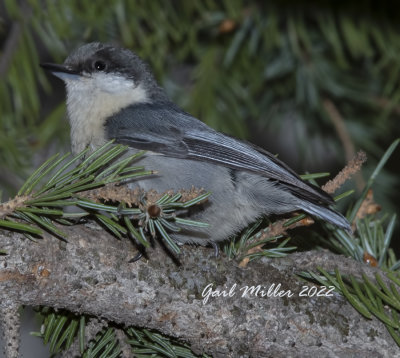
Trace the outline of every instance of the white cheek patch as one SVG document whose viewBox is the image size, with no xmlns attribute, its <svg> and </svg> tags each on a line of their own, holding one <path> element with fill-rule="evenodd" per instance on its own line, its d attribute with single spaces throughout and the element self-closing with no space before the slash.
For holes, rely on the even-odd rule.
<svg viewBox="0 0 400 358">
<path fill-rule="evenodd" d="M 127 106 L 138 103 L 145 103 L 149 101 L 146 91 L 141 85 L 135 86 L 134 82 L 116 74 L 98 73 L 91 75 L 84 75 L 77 80 L 66 80 L 67 94 L 67 107 L 71 128 L 71 140 L 73 153 L 79 152 L 89 145 L 95 148 L 103 144 L 105 140 L 104 131 L 104 123 L 106 119 Z"/>
<path fill-rule="evenodd" d="M 133 80 L 129 80 L 120 75 L 114 74 L 109 74 L 100 72 L 92 75 L 92 79 L 95 87 L 103 91 L 108 93 L 113 94 L 123 93 L 127 91 L 132 90 L 136 87 Z"/>
</svg>

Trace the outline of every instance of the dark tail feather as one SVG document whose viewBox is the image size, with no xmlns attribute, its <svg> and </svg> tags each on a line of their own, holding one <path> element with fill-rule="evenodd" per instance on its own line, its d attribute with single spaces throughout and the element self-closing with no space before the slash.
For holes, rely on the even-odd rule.
<svg viewBox="0 0 400 358">
<path fill-rule="evenodd" d="M 316 217 L 323 219 L 323 220 L 343 229 L 349 233 L 352 233 L 351 225 L 348 221 L 343 215 L 336 211 L 330 208 L 321 206 L 308 202 L 303 202 L 301 208 L 303 210 L 309 214 Z"/>
</svg>

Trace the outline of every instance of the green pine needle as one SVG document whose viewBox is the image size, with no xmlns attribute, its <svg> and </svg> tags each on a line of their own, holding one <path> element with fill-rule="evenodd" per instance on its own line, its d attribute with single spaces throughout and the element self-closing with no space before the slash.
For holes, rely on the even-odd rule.
<svg viewBox="0 0 400 358">
<path fill-rule="evenodd" d="M 86 320 L 85 316 L 82 315 L 80 318 L 79 323 L 79 345 L 80 353 L 83 354 L 84 352 L 86 343 L 85 338 L 85 334 Z"/>
<path fill-rule="evenodd" d="M 166 231 L 161 223 L 158 220 L 150 221 L 155 223 L 154 224 L 158 231 L 161 235 L 164 240 L 165 240 L 169 247 L 175 254 L 179 254 L 180 252 L 180 250 L 176 243 L 172 240 Z"/>
<path fill-rule="evenodd" d="M 25 224 L 17 222 L 15 222 L 7 220 L 0 219 L 0 227 L 2 227 L 8 229 L 16 230 L 26 232 L 37 235 L 41 235 L 43 231 L 38 228 Z"/>
<path fill-rule="evenodd" d="M 300 276 L 310 280 L 314 280 L 323 285 L 333 285 L 339 293 L 342 293 L 353 307 L 365 317 L 371 319 L 373 315 L 383 322 L 395 341 L 400 345 L 400 323 L 399 319 L 400 309 L 400 295 L 398 291 L 400 288 L 400 280 L 391 271 L 385 275 L 395 283 L 387 285 L 378 273 L 375 276 L 376 284 L 365 274 L 362 275 L 362 280 L 358 280 L 351 276 L 345 283 L 337 268 L 334 277 L 318 266 L 318 271 L 322 274 L 321 276 L 309 271 L 301 273 Z"/>
<path fill-rule="evenodd" d="M 331 174 L 328 172 L 323 172 L 321 173 L 315 173 L 309 174 L 309 173 L 301 175 L 300 176 L 302 180 L 309 180 L 313 179 L 313 180 L 329 176 Z"/>
</svg>

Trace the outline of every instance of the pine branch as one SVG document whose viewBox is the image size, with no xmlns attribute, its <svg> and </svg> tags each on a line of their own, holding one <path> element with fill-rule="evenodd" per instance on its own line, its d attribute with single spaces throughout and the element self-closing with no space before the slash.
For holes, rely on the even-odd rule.
<svg viewBox="0 0 400 358">
<path fill-rule="evenodd" d="M 115 214 L 126 214 L 124 221 L 130 215 L 137 215 L 141 228 L 147 228 L 154 236 L 157 229 L 168 244 L 169 238 L 162 223 L 174 209 L 188 207 L 204 200 L 208 194 L 202 194 L 197 189 L 184 193 L 189 201 L 183 202 L 177 202 L 182 198 L 182 194 L 166 193 L 161 195 L 153 191 L 146 193 L 132 192 L 132 202 L 127 203 L 130 207 L 123 205 L 119 208 L 113 205 L 105 205 L 103 201 L 119 202 L 120 198 L 119 187 L 111 183 L 121 178 L 125 180 L 131 171 L 137 176 L 138 167 L 127 167 L 132 158 L 126 158 L 114 163 L 114 159 L 122 154 L 125 149 L 119 146 L 113 146 L 109 143 L 98 151 L 91 154 L 71 170 L 65 173 L 64 170 L 84 156 L 85 152 L 70 160 L 66 164 L 62 164 L 64 159 L 56 156 L 45 163 L 29 178 L 19 193 L 24 199 L 21 205 L 11 205 L 15 211 L 20 210 L 28 217 L 32 205 L 36 215 L 59 215 L 52 207 L 56 203 L 62 207 L 66 203 L 60 203 L 60 199 L 72 204 L 67 200 L 71 193 L 75 204 L 87 209 L 110 213 L 110 217 L 99 213 L 95 214 L 102 223 L 118 229 L 120 234 L 128 232 L 116 222 L 112 224 Z M 49 342 L 51 351 L 57 352 L 63 347 L 68 349 L 73 341 L 72 337 L 76 334 L 78 325 L 75 317 L 70 322 L 68 316 L 52 313 L 48 318 L 44 339 Z M 98 353 L 116 356 L 120 354 L 120 346 L 112 328 L 108 328 L 98 332 L 84 350 L 84 354 L 91 356 Z M 59 268 L 48 262 L 52 257 L 56 257 L 57 265 L 60 264 L 59 250 L 56 245 L 53 249 L 58 251 L 46 254 L 46 262 L 33 268 L 28 272 L 35 272 L 36 277 L 44 282 L 50 282 L 54 279 L 61 280 L 54 276 Z M 8 272 L 10 266 L 7 262 L 7 270 L 2 277 L 0 272 L 0 282 L 10 280 L 32 291 L 22 273 L 12 271 Z M 384 242 L 384 247 L 376 246 L 378 251 L 382 255 L 379 260 L 383 262 L 382 257 L 386 257 L 395 218 L 393 218 L 384 239 L 376 242 Z M 263 238 L 265 242 L 275 240 L 280 231 L 285 230 L 285 226 L 294 225 L 304 219 L 301 215 L 286 222 L 277 224 L 277 230 L 274 237 Z M 294 248 L 286 247 L 287 240 L 269 251 L 269 256 L 283 256 Z M 31 303 L 65 308 L 76 313 L 76 306 L 72 307 L 65 302 L 54 302 L 37 301 Z M 121 324 L 135 324 L 141 326 L 136 320 L 127 322 L 119 316 L 117 318 L 105 315 L 106 319 Z M 99 312 L 95 313 L 92 306 L 87 306 L 86 310 L 78 310 L 89 315 L 97 316 Z M 101 261 L 98 265 L 100 271 L 110 266 L 115 261 L 107 262 Z M 99 182 L 103 187 L 93 192 L 87 191 L 88 187 L 99 186 Z M 88 280 L 80 278 L 81 282 L 89 283 L 94 279 L 97 288 L 98 278 L 89 278 Z M 45 185 L 40 187 L 39 183 L 48 174 L 50 178 Z M 60 231 L 57 224 L 47 230 L 53 233 Z M 260 243 L 249 240 L 247 248 L 255 247 Z M 82 307 L 83 303 L 79 297 L 75 297 L 72 301 Z M 10 203 L 2 209 L 10 217 Z M 23 297 L 17 296 L 12 302 L 24 303 Z M 93 252 L 98 260 L 101 249 L 97 247 Z M 129 231 L 138 233 L 136 229 L 125 222 Z M 174 218 L 176 222 L 188 224 L 188 220 Z M 96 238 L 96 245 L 107 244 L 97 241 L 98 235 L 90 235 Z M 166 343 L 164 349 L 168 351 L 173 348 Z M 91 254 L 90 248 L 85 247 L 85 254 Z M 155 329 L 161 323 L 157 320 L 157 325 L 148 327 Z M 11 251 L 9 256 L 11 260 L 16 256 Z M 388 155 L 384 155 L 382 164 L 388 159 Z M 174 226 L 164 224 L 168 228 L 176 229 Z M 392 146 L 388 152 L 389 154 L 396 148 Z M 110 230 L 122 239 L 125 237 Z M 364 241 L 362 243 L 367 249 L 368 242 Z M 30 244 L 25 247 L 31 247 L 35 250 L 34 244 Z M 111 307 L 101 307 L 109 312 Z M 117 259 L 115 263 L 121 264 L 121 259 Z M 49 226 L 51 221 L 42 221 Z M 69 245 L 74 242 L 73 237 L 69 241 Z M 63 276 L 68 271 L 61 271 Z M 103 283 L 106 288 L 110 283 Z M 112 259 L 108 253 L 107 260 Z M 260 239 L 255 234 L 254 239 Z M 315 175 L 307 176 L 312 179 Z M 53 292 L 57 298 L 59 294 Z M 171 242 L 172 249 L 175 243 Z M 100 316 L 105 316 L 103 311 Z M 18 287 L 19 293 L 22 287 Z M 117 314 L 114 310 L 111 314 Z M 384 165 L 380 164 L 378 169 Z M 375 171 L 374 176 L 379 172 Z M 53 239 L 53 243 L 58 242 Z M 127 250 L 124 250 L 126 256 Z"/>
<path fill-rule="evenodd" d="M 400 311 L 400 278 L 398 274 L 393 272 L 387 274 L 383 277 L 378 273 L 376 273 L 373 280 L 369 279 L 367 275 L 362 274 L 362 280 L 357 280 L 354 276 L 350 275 L 343 278 L 336 267 L 334 274 L 332 275 L 319 266 L 320 275 L 310 272 L 304 272 L 300 275 L 308 279 L 316 281 L 322 285 L 333 285 L 337 291 L 341 293 L 353 306 L 358 312 L 368 319 L 372 319 L 373 315 L 385 324 L 388 331 L 399 347 L 400 345 L 400 323 L 399 319 Z"/>
<path fill-rule="evenodd" d="M 210 194 L 198 189 L 182 190 L 177 193 L 170 191 L 166 193 L 158 193 L 153 190 L 145 192 L 139 189 L 130 189 L 124 182 L 156 173 L 152 171 L 145 171 L 143 167 L 137 166 L 133 167 L 129 165 L 141 156 L 143 152 L 136 153 L 125 158 L 117 159 L 127 153 L 127 147 L 119 145 L 112 145 L 112 141 L 90 154 L 86 150 L 71 159 L 66 155 L 62 156 L 56 155 L 46 161 L 30 176 L 14 198 L 0 205 L 0 227 L 21 231 L 28 235 L 42 236 L 43 229 L 62 239 L 67 239 L 64 233 L 55 224 L 73 225 L 76 218 L 96 219 L 119 238 L 128 234 L 145 247 L 150 247 L 146 232 L 150 232 L 152 238 L 158 233 L 174 253 L 180 253 L 179 248 L 169 235 L 168 231 L 178 232 L 181 226 L 191 226 L 204 227 L 208 224 L 181 218 L 174 213 L 178 210 L 183 210 L 205 201 Z M 79 212 L 69 212 L 64 209 L 72 206 L 79 208 Z M 40 185 L 46 177 L 47 183 Z M 111 206 L 105 203 L 111 201 Z"/>
<path fill-rule="evenodd" d="M 8 248 L 9 254 L 3 258 L 0 267 L 0 301 L 33 306 L 47 306 L 96 317 L 102 317 L 109 322 L 124 326 L 145 327 L 187 343 L 195 354 L 207 353 L 228 356 L 242 349 L 251 355 L 261 357 L 276 351 L 275 357 L 286 356 L 298 350 L 307 353 L 325 352 L 333 346 L 340 352 L 356 349 L 363 354 L 385 352 L 394 355 L 398 348 L 380 321 L 368 321 L 360 320 L 357 312 L 341 298 L 297 297 L 302 285 L 292 273 L 312 269 L 319 265 L 328 271 L 339 264 L 343 275 L 352 274 L 359 277 L 365 271 L 370 277 L 379 270 L 327 252 L 317 251 L 293 254 L 286 257 L 263 261 L 251 261 L 245 270 L 233 265 L 230 259 L 221 256 L 217 264 L 210 249 L 187 246 L 180 257 L 181 269 L 159 248 L 151 251 L 151 260 L 129 263 L 132 247 L 128 239 L 117 240 L 102 229 L 79 225 L 65 228 L 70 242 L 66 245 L 45 234 L 43 240 L 33 244 L 27 240 L 21 240 L 17 233 L 1 236 L 2 245 Z M 297 294 L 292 298 L 266 297 L 241 298 L 241 290 L 232 297 L 211 297 L 207 304 L 203 305 L 203 289 L 212 282 L 213 289 L 226 290 L 236 283 L 238 289 L 247 285 L 259 285 L 267 287 L 280 283 L 283 290 L 289 289 Z M 305 330 L 319 333 L 311 342 L 302 340 Z M 373 329 L 381 343 L 377 346 L 367 335 Z M 278 338 L 282 337 L 296 343 L 295 348 L 289 344 L 282 346 Z M 352 322 L 348 330 L 343 331 L 344 322 Z M 283 324 L 266 329 L 272 322 L 279 322 Z M 338 345 L 343 339 L 347 341 L 346 346 Z M 282 331 L 282 325 L 291 329 Z M 48 274 L 40 275 L 45 268 Z M 38 259 L 42 268 L 37 267 Z M 330 325 L 324 324 L 329 319 Z"/>
</svg>

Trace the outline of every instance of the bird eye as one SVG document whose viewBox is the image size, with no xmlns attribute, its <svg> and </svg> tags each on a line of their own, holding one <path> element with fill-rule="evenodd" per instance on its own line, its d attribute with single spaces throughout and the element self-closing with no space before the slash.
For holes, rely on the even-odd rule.
<svg viewBox="0 0 400 358">
<path fill-rule="evenodd" d="M 98 61 L 100 60 L 96 61 L 95 61 L 93 65 L 94 69 L 96 69 L 98 71 L 102 71 L 106 69 L 106 64 L 102 61 Z"/>
</svg>

